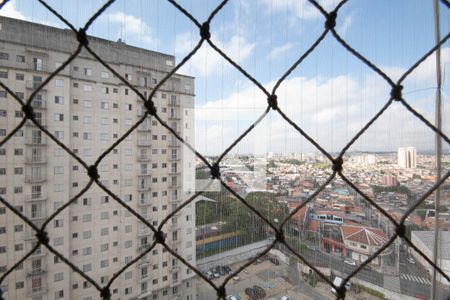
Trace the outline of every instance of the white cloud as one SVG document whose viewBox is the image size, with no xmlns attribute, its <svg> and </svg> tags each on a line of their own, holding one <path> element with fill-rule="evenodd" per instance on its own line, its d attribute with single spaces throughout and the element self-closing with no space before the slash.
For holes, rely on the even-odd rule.
<svg viewBox="0 0 450 300">
<path fill-rule="evenodd" d="M 381 108 L 388 101 L 390 94 L 390 86 L 376 74 L 371 74 L 365 78 L 357 79 L 349 75 L 341 75 L 329 78 L 315 78 L 295 77 L 286 79 L 277 91 L 279 106 L 287 115 L 328 151 L 339 151 Z M 208 102 L 196 107 L 196 141 L 205 141 L 205 130 L 200 127 L 214 127 L 214 134 L 207 135 L 207 148 L 198 144 L 200 152 L 211 154 L 221 152 L 263 113 L 267 106 L 266 96 L 250 83 L 223 99 Z M 434 133 L 402 106 L 394 101 L 392 106 L 382 115 L 351 149 L 356 150 L 374 150 L 378 151 L 395 150 L 398 146 L 412 145 L 421 150 L 430 150 L 433 146 Z M 255 128 L 259 133 L 251 134 L 240 143 L 238 151 L 247 153 L 256 149 L 265 149 L 276 152 L 288 152 L 299 151 L 302 142 L 303 151 L 313 151 L 313 147 L 276 113 L 271 111 L 264 121 Z M 428 58 L 404 83 L 406 92 L 435 85 L 434 70 L 434 55 Z M 434 89 L 417 93 L 413 92 L 405 95 L 406 101 L 433 123 L 434 117 Z M 405 72 L 405 68 L 395 67 L 382 67 L 395 81 Z M 443 48 L 442 53 L 442 67 L 448 66 L 450 61 L 450 48 Z M 450 106 L 444 106 L 444 116 L 450 115 Z M 263 84 L 270 91 L 274 82 Z M 450 127 L 444 123 L 444 132 L 449 134 Z M 448 102 L 449 96 L 443 93 L 444 103 Z M 448 88 L 449 81 L 445 80 L 444 92 Z"/>
<path fill-rule="evenodd" d="M 120 26 L 120 32 L 118 33 L 119 37 L 132 44 L 138 44 L 142 43 L 146 46 L 153 47 L 155 48 L 159 42 L 159 41 L 154 35 L 152 28 L 146 24 L 143 20 L 135 16 L 123 13 L 124 12 L 116 12 L 107 14 L 103 17 L 107 22 L 114 23 Z"/>
<path fill-rule="evenodd" d="M 348 30 L 352 24 L 353 20 L 352 16 L 348 15 L 350 16 L 346 16 L 342 22 L 340 23 L 338 29 L 337 27 L 337 31 L 340 35 L 345 36 Z M 338 22 L 339 24 L 339 21 Z"/>
<path fill-rule="evenodd" d="M 266 12 L 270 14 L 274 12 L 289 12 L 294 14 L 298 18 L 309 20 L 316 19 L 322 15 L 319 10 L 312 5 L 309 1 L 305 0 L 261 0 L 261 2 L 266 8 Z M 318 1 L 319 3 L 325 10 L 330 11 L 334 9 L 339 2 L 339 0 L 325 0 L 321 1 Z"/>
<path fill-rule="evenodd" d="M 268 55 L 268 58 L 271 59 L 275 59 L 280 57 L 290 50 L 292 49 L 295 44 L 289 42 L 281 46 L 273 48 Z"/>
<path fill-rule="evenodd" d="M 28 20 L 27 19 L 21 12 L 17 10 L 16 6 L 16 2 L 17 1 L 13 0 L 5 4 L 0 11 L 0 15 L 12 18 L 24 20 Z"/>
<path fill-rule="evenodd" d="M 196 76 L 207 76 L 222 69 L 232 67 L 229 63 L 205 42 L 197 52 L 182 68 L 180 72 Z M 232 59 L 237 63 L 241 63 L 247 59 L 253 52 L 255 48 L 255 44 L 247 41 L 244 37 L 237 34 L 233 35 L 227 40 L 220 40 L 213 33 L 211 40 Z M 176 47 L 175 51 L 179 61 L 193 49 L 198 42 L 198 37 L 193 36 L 189 33 L 184 33 L 176 36 Z"/>
</svg>

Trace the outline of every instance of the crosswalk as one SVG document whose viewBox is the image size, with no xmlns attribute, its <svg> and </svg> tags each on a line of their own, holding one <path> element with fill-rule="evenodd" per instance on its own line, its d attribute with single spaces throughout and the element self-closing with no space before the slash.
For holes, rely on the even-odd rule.
<svg viewBox="0 0 450 300">
<path fill-rule="evenodd" d="M 402 274 L 401 273 L 400 278 L 416 282 L 428 285 L 431 285 L 431 281 L 426 278 L 421 277 L 407 274 Z"/>
</svg>

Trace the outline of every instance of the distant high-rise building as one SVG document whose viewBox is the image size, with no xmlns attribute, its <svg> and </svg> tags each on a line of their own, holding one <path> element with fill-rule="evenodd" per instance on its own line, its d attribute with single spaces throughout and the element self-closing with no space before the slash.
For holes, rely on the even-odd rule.
<svg viewBox="0 0 450 300">
<path fill-rule="evenodd" d="M 398 148 L 398 165 L 403 168 L 416 168 L 416 151 L 415 147 L 404 147 L 402 148 Z"/>
<path fill-rule="evenodd" d="M 112 299 L 196 299 L 194 273 L 160 245 L 150 250 L 153 240 L 153 231 L 95 184 L 58 214 L 46 227 L 51 246 L 102 286 L 106 286 L 116 272 L 145 252 L 148 252 L 116 278 L 111 286 Z M 31 103 L 36 121 L 63 143 L 89 165 L 144 116 L 145 108 L 142 99 L 108 69 L 84 50 L 35 95 Z M 99 181 L 152 225 L 157 227 L 165 217 L 179 207 L 190 193 L 185 178 L 194 176 L 194 160 L 189 161 L 178 140 L 152 116 L 148 115 L 138 127 L 109 153 L 98 165 Z M 0 194 L 39 227 L 55 211 L 80 192 L 90 182 L 85 169 L 32 122 L 28 121 L 0 150 Z M 4 17 L 0 17 L 0 75 L 2 82 L 25 101 L 45 79 L 62 64 L 78 46 L 75 34 L 70 31 Z M 43 246 L 39 246 L 19 267 L 2 282 L 1 288 L 4 299 L 100 299 L 99 291 Z M 146 97 L 175 66 L 175 57 L 165 54 L 89 36 L 89 46 L 110 66 Z M 194 78 L 175 74 L 157 90 L 153 98 L 159 116 L 175 131 L 186 140 L 193 143 Z M 37 244 L 35 232 L 10 210 L 0 206 L 0 277 Z M 191 264 L 196 265 L 195 238 L 195 206 L 188 205 L 174 215 L 162 229 L 166 236 L 166 243 Z M 0 87 L 0 134 L 2 140 L 22 119 L 23 114 L 16 100 Z"/>
</svg>

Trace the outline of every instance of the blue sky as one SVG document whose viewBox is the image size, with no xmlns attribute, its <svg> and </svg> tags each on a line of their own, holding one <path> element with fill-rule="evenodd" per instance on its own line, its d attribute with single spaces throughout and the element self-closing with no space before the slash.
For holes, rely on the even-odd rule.
<svg viewBox="0 0 450 300">
<path fill-rule="evenodd" d="M 330 34 L 309 57 L 287 79 L 278 91 L 280 106 L 294 120 L 329 151 L 338 151 L 377 111 L 389 98 L 389 88 L 377 75 L 348 52 Z M 231 0 L 211 23 L 212 40 L 266 87 L 271 88 L 274 83 L 323 31 L 324 18 L 310 3 L 300 0 Z M 432 1 L 416 0 L 395 1 L 389 0 L 350 0 L 339 12 L 336 28 L 346 41 L 395 79 L 434 45 L 434 35 Z M 180 72 L 196 77 L 196 146 L 203 153 L 212 154 L 220 152 L 262 113 L 266 104 L 264 95 L 244 77 L 205 44 L 201 49 Z M 129 44 L 176 55 L 178 61 L 191 50 L 198 40 L 198 29 L 169 3 L 162 0 L 122 0 L 115 3 L 91 27 L 89 34 L 112 40 L 122 39 Z M 433 149 L 432 132 L 417 121 L 399 105 L 394 105 L 387 113 L 351 150 L 394 150 L 399 146 L 413 145 L 420 149 Z M 236 150 L 243 153 L 264 151 L 285 152 L 308 152 L 314 149 L 273 112 Z M 406 98 L 413 106 L 432 119 L 435 81 L 434 74 L 434 56 L 405 82 Z M 60 27 L 62 23 L 35 0 L 13 0 L 4 7 L 2 14 Z M 101 6 L 104 1 L 70 1 L 56 0 L 48 2 L 77 27 L 81 27 L 97 7 Z M 178 1 L 202 23 L 219 1 L 204 0 Z M 444 36 L 450 27 L 450 15 L 441 4 L 441 31 Z M 444 74 L 448 74 L 450 58 L 449 42 L 442 51 Z M 444 79 L 444 111 L 447 116 L 450 112 L 448 103 L 449 80 L 447 75 Z M 335 7 L 336 0 L 319 1 L 329 10 Z M 448 133 L 450 129 L 447 121 L 444 129 Z"/>
</svg>

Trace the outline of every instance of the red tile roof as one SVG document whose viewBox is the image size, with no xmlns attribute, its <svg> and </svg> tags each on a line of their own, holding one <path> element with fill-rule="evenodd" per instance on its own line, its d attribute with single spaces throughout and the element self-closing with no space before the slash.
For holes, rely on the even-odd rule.
<svg viewBox="0 0 450 300">
<path fill-rule="evenodd" d="M 381 246 L 385 244 L 388 240 L 388 238 L 384 232 L 380 229 L 371 227 L 350 225 L 341 225 L 341 231 L 343 239 L 371 246 Z"/>
</svg>

